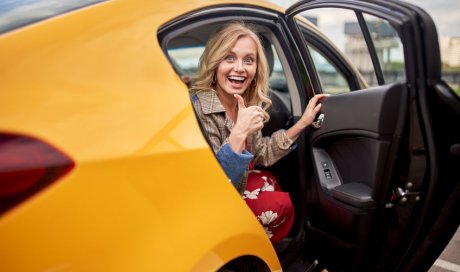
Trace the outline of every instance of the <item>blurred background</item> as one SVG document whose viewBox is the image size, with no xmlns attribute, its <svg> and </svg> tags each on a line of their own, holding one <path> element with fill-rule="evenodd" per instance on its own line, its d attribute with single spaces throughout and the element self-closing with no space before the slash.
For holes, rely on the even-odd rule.
<svg viewBox="0 0 460 272">
<path fill-rule="evenodd" d="M 406 2 L 412 3 L 424 9 L 432 18 L 436 25 L 438 33 L 442 64 L 443 78 L 456 92 L 460 96 L 460 0 L 406 0 Z M 366 46 L 363 38 L 359 30 L 358 23 L 353 13 L 349 13 L 332 9 L 322 9 L 320 12 L 313 11 L 301 13 L 302 15 L 312 22 L 334 42 L 343 53 L 355 64 L 366 79 L 370 86 L 374 85 L 375 77 L 372 70 L 369 56 L 364 55 L 361 53 L 367 50 L 360 50 Z M 400 77 L 404 77 L 404 61 L 402 55 L 402 47 L 396 34 L 388 23 L 377 18 L 366 18 L 371 29 L 373 29 L 373 40 L 380 53 L 379 57 L 384 65 L 385 80 L 389 82 L 394 82 Z M 298 1 L 290 0 L 268 0 L 285 8 Z M 328 69 L 325 65 L 323 71 L 324 77 L 327 77 Z M 321 59 L 317 59 L 317 63 L 321 63 Z"/>
</svg>

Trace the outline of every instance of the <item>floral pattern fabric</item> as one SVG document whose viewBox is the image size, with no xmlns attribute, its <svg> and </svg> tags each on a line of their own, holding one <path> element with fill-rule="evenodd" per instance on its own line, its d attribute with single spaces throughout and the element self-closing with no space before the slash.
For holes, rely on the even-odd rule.
<svg viewBox="0 0 460 272">
<path fill-rule="evenodd" d="M 279 243 L 283 238 L 287 236 L 294 222 L 294 209 L 288 193 L 286 192 L 282 192 L 276 180 L 270 172 L 257 170 L 249 170 L 246 189 L 243 193 L 243 198 L 256 216 L 270 239 L 275 244 Z"/>
</svg>

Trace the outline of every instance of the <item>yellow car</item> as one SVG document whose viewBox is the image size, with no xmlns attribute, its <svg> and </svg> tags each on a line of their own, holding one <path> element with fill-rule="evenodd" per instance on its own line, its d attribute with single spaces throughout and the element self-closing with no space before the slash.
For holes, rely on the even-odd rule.
<svg viewBox="0 0 460 272">
<path fill-rule="evenodd" d="M 412 5 L 390 0 L 350 1 L 299 1 L 287 10 L 268 2 L 247 0 L 215 1 L 183 0 L 157 1 L 133 0 L 87 1 L 16 0 L 0 2 L 0 271 L 311 271 L 325 268 L 331 271 L 425 271 L 432 265 L 460 224 L 454 208 L 459 202 L 459 99 L 441 79 L 439 51 L 434 23 L 424 11 Z M 198 59 L 209 36 L 221 25 L 232 20 L 245 20 L 257 28 L 264 43 L 271 69 L 270 84 L 272 101 L 271 122 L 263 128 L 266 134 L 291 125 L 302 113 L 310 97 L 317 93 L 333 93 L 324 104 L 315 126 L 298 138 L 296 149 L 269 169 L 291 195 L 296 214 L 294 227 L 282 244 L 272 245 L 260 224 L 225 175 L 208 144 L 193 111 L 187 85 L 196 70 Z M 340 13 L 334 19 L 346 19 L 347 47 L 343 48 L 334 41 L 335 36 L 321 29 L 321 18 L 316 25 L 310 19 Z M 401 58 L 396 62 L 385 62 L 397 48 Z"/>
</svg>

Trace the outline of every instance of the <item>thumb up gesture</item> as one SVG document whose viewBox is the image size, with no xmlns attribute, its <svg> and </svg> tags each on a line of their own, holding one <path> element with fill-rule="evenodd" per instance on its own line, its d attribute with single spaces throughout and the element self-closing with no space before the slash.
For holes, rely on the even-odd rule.
<svg viewBox="0 0 460 272">
<path fill-rule="evenodd" d="M 258 106 L 252 106 L 246 107 L 244 100 L 240 95 L 234 93 L 234 96 L 237 101 L 238 105 L 238 109 L 237 120 L 234 129 L 241 133 L 245 134 L 246 136 L 254 133 L 262 129 L 263 127 L 264 116 L 262 108 Z"/>
</svg>

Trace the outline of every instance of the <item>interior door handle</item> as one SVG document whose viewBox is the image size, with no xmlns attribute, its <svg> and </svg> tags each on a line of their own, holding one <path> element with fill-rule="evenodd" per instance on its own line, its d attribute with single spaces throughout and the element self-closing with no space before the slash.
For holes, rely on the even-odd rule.
<svg viewBox="0 0 460 272">
<path fill-rule="evenodd" d="M 322 112 L 317 118 L 316 121 L 312 122 L 312 126 L 315 128 L 319 128 L 321 127 L 324 120 L 325 116 Z"/>
</svg>

